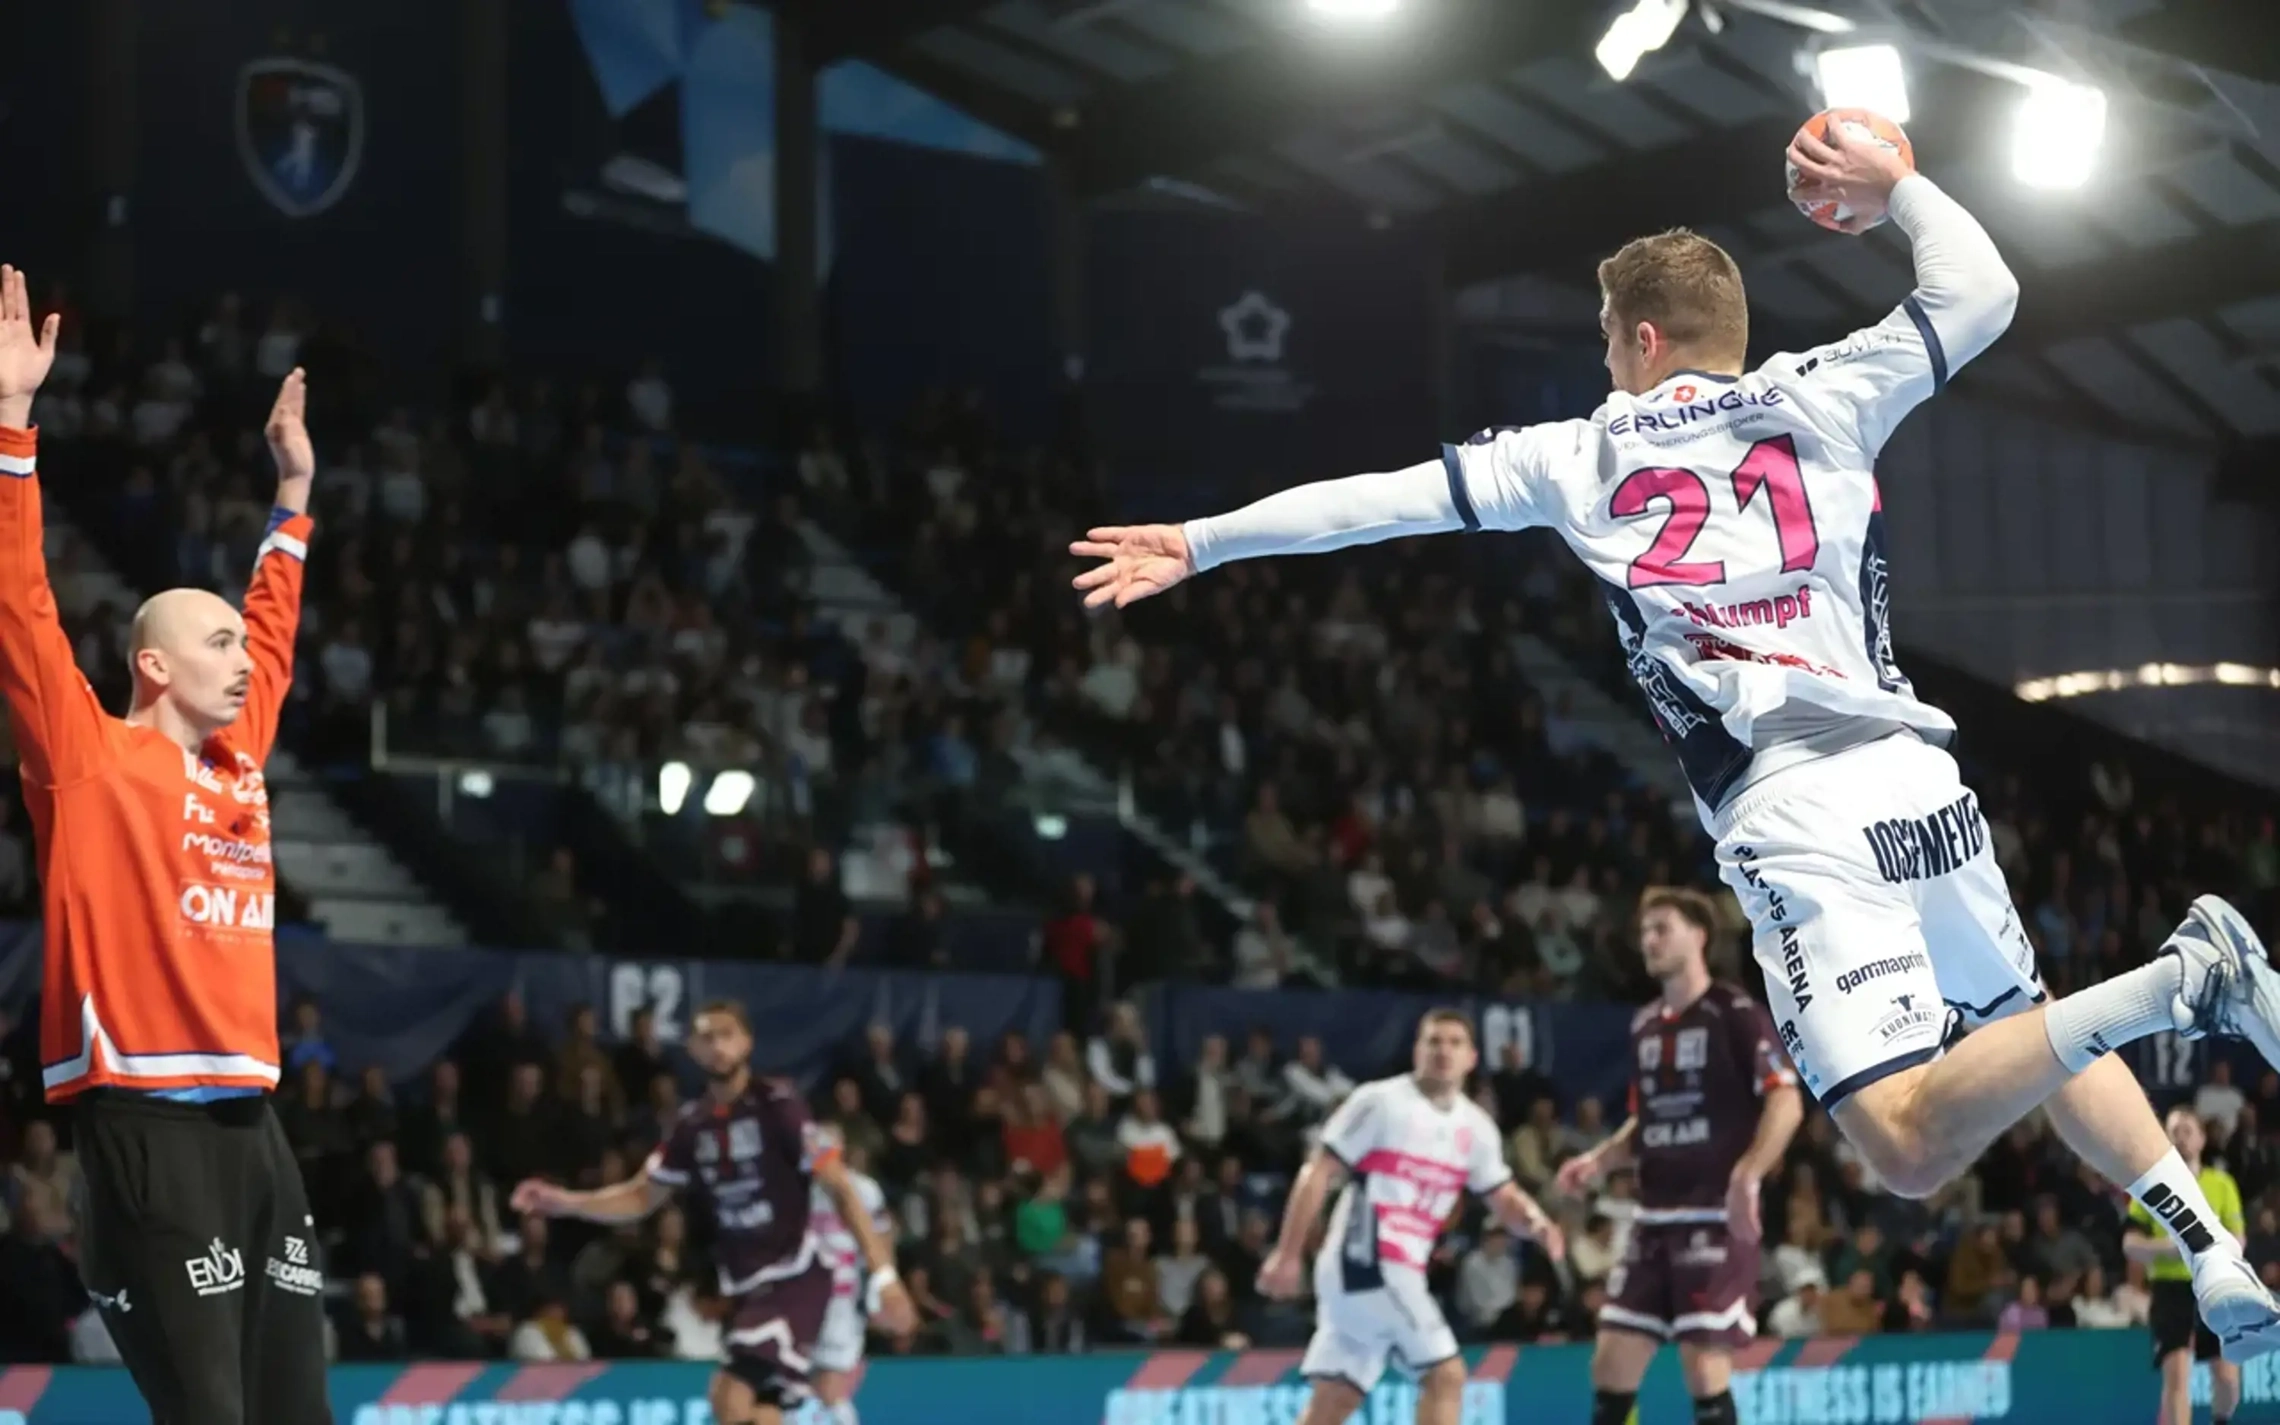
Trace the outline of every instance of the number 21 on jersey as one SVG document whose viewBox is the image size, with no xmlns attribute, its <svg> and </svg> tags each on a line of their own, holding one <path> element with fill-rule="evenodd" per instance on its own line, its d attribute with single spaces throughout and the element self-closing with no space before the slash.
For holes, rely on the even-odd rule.
<svg viewBox="0 0 2280 1425">
<path fill-rule="evenodd" d="M 1632 590 L 1667 585 L 1718 585 L 1727 581 L 1725 561 L 1690 561 L 1687 556 L 1714 515 L 1712 483 L 1698 472 L 1682 467 L 1649 467 L 1634 471 L 1622 480 L 1611 496 L 1610 514 L 1625 521 L 1651 515 L 1657 502 L 1665 506 L 1662 526 L 1650 545 L 1627 569 L 1627 584 Z M 1792 435 L 1783 435 L 1756 442 L 1726 478 L 1734 493 L 1734 518 L 1747 513 L 1761 494 L 1771 512 L 1783 574 L 1810 570 L 1818 557 L 1819 542 Z"/>
</svg>

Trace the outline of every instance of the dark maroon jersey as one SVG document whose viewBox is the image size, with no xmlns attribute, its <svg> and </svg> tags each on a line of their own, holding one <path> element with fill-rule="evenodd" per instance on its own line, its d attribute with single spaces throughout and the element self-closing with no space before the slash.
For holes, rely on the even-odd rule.
<svg viewBox="0 0 2280 1425">
<path fill-rule="evenodd" d="M 644 1167 L 648 1178 L 662 1185 L 685 1191 L 712 1216 L 717 1233 L 714 1247 L 723 1295 L 738 1296 L 803 1270 L 815 1255 L 809 1224 L 814 1169 L 819 1150 L 810 1116 L 796 1089 L 785 1081 L 754 1078 L 746 1092 L 725 1106 L 705 1094 L 686 1106 Z"/>
<path fill-rule="evenodd" d="M 1796 1084 L 1794 1072 L 1781 1050 L 1768 1012 L 1737 986 L 1716 982 L 1696 1002 L 1673 1014 L 1659 1001 L 1640 1009 L 1632 1021 L 1635 1074 L 1631 1109 L 1638 1122 L 1633 1142 L 1642 1211 L 1721 1211 L 1732 1171 L 1755 1138 L 1766 1090 Z"/>
</svg>

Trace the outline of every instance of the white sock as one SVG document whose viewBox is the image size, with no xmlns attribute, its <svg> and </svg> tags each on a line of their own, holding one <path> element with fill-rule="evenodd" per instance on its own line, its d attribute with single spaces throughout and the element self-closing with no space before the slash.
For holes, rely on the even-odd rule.
<svg viewBox="0 0 2280 1425">
<path fill-rule="evenodd" d="M 2126 1189 L 2166 1229 L 2189 1267 L 2211 1252 L 2238 1256 L 2242 1247 L 2222 1223 L 2205 1196 L 2195 1175 L 2187 1166 L 2174 1147 Z"/>
<path fill-rule="evenodd" d="M 2054 1001 L 2045 1008 L 2044 1022 L 2048 1039 L 2059 1060 L 2072 1073 L 2081 1073 L 2099 1058 L 2122 1045 L 2151 1034 L 2177 1029 L 2173 1008 L 2180 992 L 2181 960 L 2164 955 L 2119 976 Z"/>
</svg>

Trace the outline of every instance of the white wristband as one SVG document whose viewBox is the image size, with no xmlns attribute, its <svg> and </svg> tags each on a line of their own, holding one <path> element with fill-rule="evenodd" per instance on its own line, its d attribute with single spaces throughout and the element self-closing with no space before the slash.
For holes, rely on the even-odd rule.
<svg viewBox="0 0 2280 1425">
<path fill-rule="evenodd" d="M 868 1276 L 865 1292 L 865 1314 L 876 1314 L 879 1310 L 884 1289 L 899 1282 L 899 1275 L 892 1265 L 877 1269 Z"/>
</svg>

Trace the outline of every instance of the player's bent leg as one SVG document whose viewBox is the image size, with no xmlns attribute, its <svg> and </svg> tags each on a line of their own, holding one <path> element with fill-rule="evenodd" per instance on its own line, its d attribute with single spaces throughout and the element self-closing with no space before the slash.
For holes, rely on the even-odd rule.
<svg viewBox="0 0 2280 1425">
<path fill-rule="evenodd" d="M 80 1274 L 157 1425 L 246 1425 L 244 1370 L 247 1247 L 241 1206 L 224 1185 L 238 1176 L 231 1141 L 186 1107 L 97 1095 L 82 1102 L 75 1122 L 82 1176 Z"/>
<path fill-rule="evenodd" d="M 859 1418 L 853 1399 L 865 1344 L 866 1322 L 853 1297 L 834 1295 L 812 1354 L 812 1391 L 820 1404 L 824 1418 L 832 1425 L 858 1425 Z"/>
<path fill-rule="evenodd" d="M 1682 1342 L 1680 1348 L 1682 1372 L 1694 1409 L 1695 1425 L 1736 1425 L 1738 1416 L 1731 1392 L 1732 1352 L 1726 1344 Z"/>
<path fill-rule="evenodd" d="M 713 1375 L 708 1391 L 708 1400 L 715 1425 L 782 1425 L 783 1415 L 777 1407 L 761 1402 L 755 1389 L 750 1383 L 727 1369 Z"/>
<path fill-rule="evenodd" d="M 2172 1351 L 2163 1356 L 2160 1368 L 2161 1386 L 2160 1425 L 2192 1425 L 2193 1409 L 2191 1394 L 2192 1353 L 2188 1351 Z"/>
<path fill-rule="evenodd" d="M 850 1372 L 818 1367 L 813 1379 L 812 1389 L 824 1419 L 832 1425 L 859 1425 L 859 1417 L 853 1398 L 853 1378 Z"/>
<path fill-rule="evenodd" d="M 252 1214 L 247 1240 L 248 1291 L 245 1351 L 245 1386 L 250 1425 L 333 1425 L 327 1383 L 322 1269 L 317 1259 L 318 1244 L 297 1160 L 280 1124 L 270 1113 L 262 1131 L 269 1172 L 270 1196 Z"/>
<path fill-rule="evenodd" d="M 1970 1166 L 2002 1133 L 2061 1089 L 2074 1073 L 2059 1059 L 2043 1026 L 2046 1007 L 1996 1022 L 1967 1036 L 1943 1057 L 1908 1067 L 1854 1089 L 1834 1105 L 1831 1116 L 1892 1192 L 1907 1197 L 1926 1198 Z"/>
<path fill-rule="evenodd" d="M 1374 1301 L 1382 1292 L 1348 1294 L 1332 1286 L 1319 1285 L 1318 1323 L 1300 1364 L 1301 1374 L 1313 1384 L 1302 1425 L 1343 1425 L 1383 1375 L 1392 1345 L 1384 1319 L 1389 1313 Z"/>
<path fill-rule="evenodd" d="M 1629 1425 L 1644 1375 L 1663 1344 L 1663 1337 L 1633 1326 L 1618 1326 L 1603 1320 L 1596 1337 L 1592 1359 L 1593 1403 L 1591 1425 Z"/>
<path fill-rule="evenodd" d="M 2237 1364 L 2219 1359 L 2211 1362 L 2211 1425 L 2225 1425 L 2239 1408 L 2242 1392 L 2241 1370 Z M 2190 1397 L 2190 1375 L 2188 1371 L 2188 1406 Z"/>
<path fill-rule="evenodd" d="M 1312 1378 L 1310 1395 L 1300 1425 L 1343 1425 L 1360 1407 L 1366 1393 L 1352 1381 L 1333 1376 L 1319 1375 Z"/>
<path fill-rule="evenodd" d="M 1417 1425 L 1457 1425 L 1461 1417 L 1464 1392 L 1467 1376 L 1462 1358 L 1452 1356 L 1424 1371 L 1419 1378 L 1419 1395 L 1416 1417 Z"/>
<path fill-rule="evenodd" d="M 1591 1368 L 1594 1392 L 1634 1396 L 1639 1391 L 1644 1375 L 1664 1343 L 1662 1337 L 1635 1327 L 1620 1326 L 1604 1322 L 1595 1339 Z"/>
</svg>

